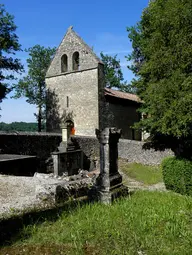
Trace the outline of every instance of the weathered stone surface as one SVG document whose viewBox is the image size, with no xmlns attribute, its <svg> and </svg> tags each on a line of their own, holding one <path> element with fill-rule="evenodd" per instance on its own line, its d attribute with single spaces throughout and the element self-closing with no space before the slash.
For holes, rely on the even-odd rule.
<svg viewBox="0 0 192 255">
<path fill-rule="evenodd" d="M 137 123 L 140 119 L 140 115 L 138 111 L 139 105 L 138 103 L 132 102 L 128 100 L 121 101 L 120 99 L 118 102 L 118 99 L 114 100 L 115 99 L 111 97 L 107 97 L 106 100 L 106 107 L 105 105 L 106 112 L 105 116 L 108 116 L 107 122 L 105 126 L 111 127 L 114 126 L 118 128 L 122 129 L 122 133 L 121 137 L 125 139 L 141 140 L 141 132 L 138 132 L 132 128 L 132 127 L 136 121 Z"/>
<path fill-rule="evenodd" d="M 0 154 L 0 173 L 2 174 L 6 174 L 22 176 L 31 176 L 33 175 L 35 171 L 37 171 L 39 164 L 39 162 L 36 156 L 23 155 L 7 154 Z"/>
<path fill-rule="evenodd" d="M 123 129 L 123 138 L 139 140 L 141 139 L 141 135 L 136 133 L 132 128 L 133 124 L 139 120 L 140 120 L 140 114 L 136 111 L 139 107 L 139 101 L 135 101 L 124 97 L 113 96 L 113 93 L 106 93 L 105 86 L 104 68 L 103 64 L 93 51 L 81 38 L 70 26 L 67 32 L 58 48 L 54 58 L 51 63 L 46 75 L 47 97 L 47 131 L 57 131 L 62 124 L 64 124 L 67 119 L 73 122 L 76 135 L 94 136 L 94 129 L 102 129 L 109 126 L 114 126 Z M 78 68 L 74 70 L 74 56 L 77 52 L 78 58 Z M 65 67 L 63 70 L 63 57 L 65 57 Z"/>
<path fill-rule="evenodd" d="M 52 155 L 54 167 L 54 175 L 59 176 L 63 176 L 61 175 L 66 174 L 70 176 L 78 173 L 78 170 L 83 168 L 83 158 L 82 151 L 80 150 L 71 150 L 73 151 L 59 152 L 53 152 Z"/>
<path fill-rule="evenodd" d="M 99 112 L 102 108 L 101 103 L 104 91 L 103 90 L 104 86 L 103 71 L 101 61 L 94 53 L 89 46 L 85 44 L 81 38 L 74 32 L 72 28 L 69 28 L 66 34 L 57 50 L 56 54 L 47 72 L 46 83 L 48 95 L 53 100 L 48 100 L 49 102 L 53 101 L 51 105 L 47 107 L 47 130 L 50 131 L 58 130 L 58 128 L 70 115 L 70 119 L 74 124 L 75 134 L 84 135 L 94 135 L 95 128 L 98 128 L 102 121 L 100 119 Z M 66 72 L 62 72 L 61 67 L 61 59 L 64 54 L 67 55 L 68 63 L 68 69 Z M 78 70 L 73 70 L 73 55 L 75 52 L 79 52 L 79 66 Z"/>
<path fill-rule="evenodd" d="M 35 172 L 34 177 L 36 178 L 43 179 L 47 179 L 55 177 L 54 176 L 54 174 L 53 173 L 49 174 Z"/>
<path fill-rule="evenodd" d="M 147 165 L 157 165 L 161 163 L 162 159 L 168 156 L 174 155 L 173 151 L 172 151 L 169 149 L 161 150 L 163 151 L 152 149 L 145 149 L 144 146 L 145 143 L 144 142 L 128 140 L 124 139 L 120 139 L 119 144 L 119 157 L 123 158 L 128 160 L 128 162 L 135 162 Z"/>
<path fill-rule="evenodd" d="M 81 38 L 73 29 L 72 27 L 69 27 L 66 34 L 63 39 L 57 50 L 56 54 L 47 72 L 46 76 L 49 77 L 55 76 L 57 75 L 61 75 L 61 57 L 65 54 L 67 55 L 68 59 L 68 72 L 72 72 L 73 70 L 72 55 L 73 57 L 74 52 L 79 52 L 80 57 L 80 61 L 79 66 L 80 64 L 79 70 L 84 70 L 94 68 L 96 68 L 101 61 L 100 60 L 93 52 L 92 50 Z"/>
<path fill-rule="evenodd" d="M 125 139 L 120 139 L 119 141 L 118 150 L 118 154 L 120 158 L 127 159 L 128 162 L 134 162 L 149 165 L 156 165 L 160 164 L 163 158 L 175 154 L 169 149 L 163 151 L 160 151 L 152 149 L 144 149 L 143 147 L 145 143 L 140 141 L 136 141 Z M 73 137 L 73 138 L 79 145 L 86 157 L 89 157 L 91 149 L 93 151 L 95 158 L 99 159 L 99 144 L 98 139 L 94 137 L 78 136 Z"/>
<path fill-rule="evenodd" d="M 51 203 L 55 204 L 65 202 L 71 199 L 79 198 L 88 195 L 89 190 L 93 184 L 93 180 L 90 178 L 84 178 L 80 180 L 66 182 L 66 181 L 61 182 L 49 185 L 40 185 L 36 186 L 36 198 L 40 199 L 42 201 L 48 201 Z"/>
<path fill-rule="evenodd" d="M 123 185 L 122 182 L 122 177 L 118 171 L 118 142 L 121 135 L 121 131 L 120 129 L 112 128 L 105 128 L 104 130 L 100 131 L 101 130 L 96 130 L 96 134 L 100 144 L 100 173 L 96 181 L 95 194 L 99 201 L 106 204 L 110 204 L 114 198 L 115 198 L 121 195 L 127 195 L 128 193 L 128 188 Z"/>
<path fill-rule="evenodd" d="M 36 157 L 40 160 L 39 169 L 42 171 L 46 172 L 47 165 L 51 162 L 46 160 L 50 157 L 50 153 L 56 150 L 59 145 L 61 141 L 61 134 L 56 133 L 34 132 L 0 132 L 0 148 L 2 149 L 2 153 L 7 154 L 33 155 L 38 156 Z M 34 173 L 38 169 L 34 169 Z"/>
</svg>

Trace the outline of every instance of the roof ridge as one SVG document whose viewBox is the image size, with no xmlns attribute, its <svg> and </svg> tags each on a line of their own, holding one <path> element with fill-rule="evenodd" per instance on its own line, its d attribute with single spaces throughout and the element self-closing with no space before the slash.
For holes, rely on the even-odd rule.
<svg viewBox="0 0 192 255">
<path fill-rule="evenodd" d="M 142 102 L 138 95 L 130 93 L 117 90 L 116 90 L 109 88 L 105 88 L 105 95 L 108 96 L 106 95 L 119 98 L 124 99 L 130 100 L 135 102 L 140 103 Z"/>
<path fill-rule="evenodd" d="M 78 38 L 84 46 L 85 48 L 86 46 L 86 48 L 95 58 L 99 63 L 103 64 L 103 62 L 101 60 L 91 48 L 82 38 L 77 32 L 73 30 L 73 26 L 70 26 L 67 31 L 66 35 L 68 32 L 68 31 L 74 33 Z"/>
</svg>

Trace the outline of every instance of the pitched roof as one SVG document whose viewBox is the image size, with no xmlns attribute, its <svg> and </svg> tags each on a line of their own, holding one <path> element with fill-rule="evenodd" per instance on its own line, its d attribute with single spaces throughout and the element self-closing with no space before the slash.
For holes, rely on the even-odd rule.
<svg viewBox="0 0 192 255">
<path fill-rule="evenodd" d="M 84 46 L 89 53 L 92 54 L 92 55 L 96 60 L 97 61 L 102 64 L 103 64 L 103 63 L 100 58 L 96 55 L 89 45 L 85 43 L 83 39 L 78 35 L 76 31 L 73 30 L 73 26 L 70 26 L 68 29 L 66 35 L 69 31 L 69 33 L 72 33 L 78 38 L 82 45 L 84 45 Z"/>
<path fill-rule="evenodd" d="M 63 45 L 64 47 L 67 41 L 69 45 L 68 44 L 69 49 L 66 49 L 66 51 L 70 51 L 70 48 L 74 50 L 76 49 L 74 48 L 73 47 L 73 40 L 77 41 L 80 46 L 87 52 L 85 53 L 89 53 L 92 58 L 95 65 L 94 67 L 95 67 L 99 64 L 103 64 L 103 63 L 99 57 L 94 53 L 93 49 L 90 48 L 76 32 L 74 31 L 72 26 L 70 26 L 67 31 L 57 48 L 55 55 L 52 60 L 47 70 L 46 75 L 47 78 L 50 77 L 61 74 L 60 66 L 59 62 L 60 63 L 61 56 L 63 55 Z M 92 67 L 91 65 L 90 69 Z"/>
<path fill-rule="evenodd" d="M 139 103 L 141 103 L 141 100 L 137 95 L 129 93 L 123 92 L 120 91 L 107 88 L 105 88 L 105 92 L 104 92 L 106 96 L 110 96 L 122 99 L 133 101 Z"/>
</svg>

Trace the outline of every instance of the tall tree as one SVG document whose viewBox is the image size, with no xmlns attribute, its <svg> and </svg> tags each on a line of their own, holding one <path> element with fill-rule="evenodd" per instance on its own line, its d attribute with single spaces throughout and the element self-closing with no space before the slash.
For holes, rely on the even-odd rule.
<svg viewBox="0 0 192 255">
<path fill-rule="evenodd" d="M 138 94 L 144 102 L 141 111 L 147 114 L 148 118 L 143 119 L 139 124 L 139 127 L 152 133 L 157 133 L 173 137 L 176 139 L 184 139 L 192 134 L 192 44 L 192 0 L 156 0 L 150 2 L 147 8 L 143 12 L 141 19 L 136 26 L 128 28 L 129 37 L 132 42 L 133 50 L 132 54 L 127 58 L 133 62 L 129 68 L 133 71 L 137 78 L 133 80 L 133 84 L 136 88 Z"/>
<path fill-rule="evenodd" d="M 12 57 L 14 56 L 16 52 L 21 50 L 21 46 L 18 41 L 18 37 L 15 33 L 16 29 L 16 25 L 14 23 L 14 16 L 11 15 L 5 10 L 4 5 L 0 4 L 0 103 L 2 100 L 11 89 L 10 84 L 8 84 L 8 80 L 10 80 L 14 79 L 13 71 L 14 72 L 19 72 L 23 70 L 23 66 L 21 64 L 19 59 Z"/>
<path fill-rule="evenodd" d="M 27 59 L 28 69 L 28 73 L 26 76 L 19 80 L 19 82 L 14 86 L 15 92 L 14 98 L 26 97 L 27 99 L 26 101 L 31 104 L 37 105 L 38 109 L 38 113 L 36 114 L 35 115 L 37 119 L 38 123 L 38 131 L 41 132 L 42 128 L 42 122 L 45 117 L 46 90 L 45 85 L 45 76 L 51 60 L 56 50 L 55 48 L 49 48 L 51 47 L 46 48 L 42 46 L 38 45 L 36 45 L 26 50 L 29 54 L 29 58 Z"/>
<path fill-rule="evenodd" d="M 102 62 L 103 62 L 104 66 L 105 84 L 106 87 L 109 88 L 116 88 L 121 91 L 128 92 L 132 92 L 131 86 L 127 84 L 123 77 L 123 74 L 120 63 L 120 60 L 117 59 L 117 55 L 113 56 L 113 57 L 103 53 L 102 51 L 100 54 Z"/>
</svg>

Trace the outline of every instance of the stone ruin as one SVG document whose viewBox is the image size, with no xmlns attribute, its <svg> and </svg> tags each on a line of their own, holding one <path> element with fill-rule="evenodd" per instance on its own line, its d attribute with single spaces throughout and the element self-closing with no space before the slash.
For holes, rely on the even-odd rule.
<svg viewBox="0 0 192 255">
<path fill-rule="evenodd" d="M 59 147 L 59 151 L 52 154 L 54 165 L 54 174 L 51 178 L 58 178 L 58 183 L 51 185 L 38 186 L 36 189 L 37 197 L 43 201 L 48 200 L 55 204 L 59 204 L 72 198 L 74 199 L 85 196 L 89 199 L 99 201 L 106 204 L 110 204 L 115 198 L 128 194 L 128 188 L 122 184 L 122 177 L 118 171 L 118 143 L 122 131 L 115 128 L 106 128 L 101 131 L 96 129 L 96 135 L 100 144 L 100 171 L 96 171 L 90 172 L 82 170 L 83 162 L 82 153 L 80 149 L 75 147 L 72 142 L 67 140 L 67 131 L 63 126 L 62 135 L 62 141 Z M 48 176 L 46 174 L 40 175 L 40 179 L 43 176 Z"/>
<path fill-rule="evenodd" d="M 69 176 L 76 174 L 77 174 L 79 169 L 83 169 L 83 153 L 81 149 L 70 140 L 69 130 L 67 127 L 67 125 L 63 125 L 62 128 L 62 141 L 59 146 L 57 151 L 52 153 L 53 164 L 54 174 L 56 176 L 68 175 Z"/>
<path fill-rule="evenodd" d="M 19 176 L 33 176 L 35 172 L 38 167 L 38 161 L 36 156 L 23 155 L 11 154 L 1 154 L 0 152 L 0 174 L 12 175 Z"/>
<path fill-rule="evenodd" d="M 105 128 L 104 130 L 100 131 L 101 130 L 96 130 L 96 135 L 99 141 L 100 145 L 100 173 L 97 179 L 96 180 L 96 185 L 95 185 L 97 197 L 99 201 L 106 204 L 110 203 L 116 198 L 120 196 L 127 195 L 128 193 L 128 188 L 122 184 L 122 177 L 119 172 L 118 169 L 118 145 L 119 139 L 121 136 L 121 131 L 120 129 L 112 128 Z"/>
<path fill-rule="evenodd" d="M 79 199 L 88 199 L 91 201 L 99 201 L 102 203 L 109 204 L 117 197 L 128 194 L 128 188 L 122 184 L 122 177 L 118 171 L 118 144 L 121 134 L 121 130 L 114 128 L 106 128 L 103 130 L 96 130 L 96 135 L 100 145 L 100 168 L 93 171 L 89 171 L 83 170 L 83 157 L 81 149 L 73 143 L 68 136 L 66 128 L 63 126 L 62 135 L 62 141 L 57 152 L 53 152 L 52 156 L 54 164 L 54 172 L 50 174 L 37 173 L 32 177 L 27 177 L 29 182 L 34 183 L 32 190 L 28 194 L 35 199 L 26 206 L 33 206 L 33 202 L 42 206 L 42 208 L 50 208 L 62 205 L 64 202 Z M 23 206 L 25 209 L 25 205 L 20 201 Z M 35 157 L 30 157 L 33 161 Z M 24 162 L 23 156 L 21 162 Z M 1 159 L 1 163 L 3 163 L 3 159 Z M 21 186 L 21 191 L 23 190 Z"/>
</svg>

